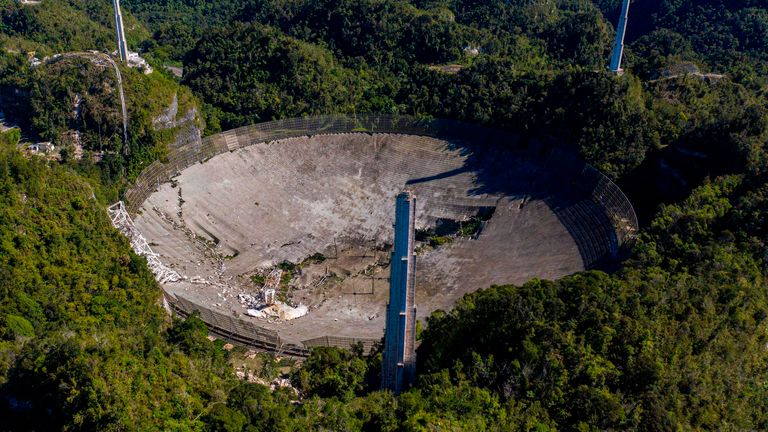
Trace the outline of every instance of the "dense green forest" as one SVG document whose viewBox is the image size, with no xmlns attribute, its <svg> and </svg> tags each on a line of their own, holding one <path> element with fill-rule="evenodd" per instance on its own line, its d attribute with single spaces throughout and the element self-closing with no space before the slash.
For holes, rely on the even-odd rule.
<svg viewBox="0 0 768 432">
<path fill-rule="evenodd" d="M 33 67 L 28 57 L 87 50 L 114 51 L 110 2 L 46 0 L 39 4 L 0 0 L 0 110 L 15 127 L 0 136 L 0 430 L 224 430 L 228 431 L 381 430 L 768 430 L 768 8 L 761 0 L 665 0 L 632 3 L 623 76 L 606 71 L 621 0 L 365 0 L 123 1 L 129 47 L 145 56 L 156 70 L 149 76 L 121 65 L 130 121 L 125 144 L 113 71 L 83 58 L 49 59 Z M 201 116 L 196 123 L 207 134 L 270 119 L 326 113 L 392 113 L 457 119 L 505 128 L 550 146 L 567 146 L 617 181 L 635 204 L 643 226 L 632 254 L 615 273 L 585 272 L 554 281 L 533 280 L 521 286 L 495 286 L 467 295 L 450 311 L 438 311 L 426 321 L 420 342 L 417 385 L 398 396 L 377 390 L 381 354 L 322 348 L 287 375 L 298 393 L 239 380 L 233 375 L 232 354 L 210 340 L 201 320 L 172 321 L 159 305 L 160 290 L 146 266 L 110 224 L 105 211 L 143 167 L 166 154 L 175 133 L 152 125 L 174 97 Z M 78 131 L 87 157 L 76 158 L 65 151 L 57 161 L 23 155 L 16 147 L 20 141 L 51 140 L 65 148 L 68 131 Z M 173 77 L 164 66 L 183 67 L 181 79 Z M 72 100 L 81 101 L 77 115 L 72 115 Z"/>
</svg>

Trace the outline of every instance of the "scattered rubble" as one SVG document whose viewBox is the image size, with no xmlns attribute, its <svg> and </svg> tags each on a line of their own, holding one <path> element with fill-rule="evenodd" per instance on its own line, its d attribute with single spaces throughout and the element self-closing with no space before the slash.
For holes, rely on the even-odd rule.
<svg viewBox="0 0 768 432">
<path fill-rule="evenodd" d="M 167 283 L 178 282 L 184 279 L 179 273 L 171 269 L 162 263 L 157 254 L 153 252 L 143 235 L 136 228 L 122 201 L 119 201 L 108 208 L 108 213 L 112 222 L 113 226 L 129 239 L 133 250 L 139 255 L 146 257 L 148 266 L 159 283 Z"/>
<path fill-rule="evenodd" d="M 266 304 L 263 299 L 264 298 L 242 293 L 238 295 L 238 300 L 246 310 L 245 314 L 252 317 L 259 318 L 269 318 L 283 320 L 291 320 L 306 315 L 309 311 L 307 305 L 299 304 L 296 308 L 282 302 L 276 301 L 272 304 Z"/>
<path fill-rule="evenodd" d="M 255 297 L 247 294 L 238 294 L 238 298 L 239 302 L 247 307 L 252 309 L 257 308 L 264 305 L 264 303 Z"/>
</svg>

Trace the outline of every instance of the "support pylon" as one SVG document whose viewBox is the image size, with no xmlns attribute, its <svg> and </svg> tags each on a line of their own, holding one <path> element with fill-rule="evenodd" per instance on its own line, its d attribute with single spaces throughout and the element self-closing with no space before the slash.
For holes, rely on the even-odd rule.
<svg viewBox="0 0 768 432">
<path fill-rule="evenodd" d="M 415 198 L 411 191 L 405 190 L 397 196 L 394 241 L 394 247 L 390 267 L 390 295 L 387 312 L 384 347 L 382 362 L 382 389 L 388 389 L 397 394 L 409 387 L 415 379 L 416 356 L 415 351 L 415 325 L 416 317 L 415 294 L 415 256 L 414 252 L 415 234 Z"/>
<path fill-rule="evenodd" d="M 120 7 L 120 0 L 113 0 L 114 14 L 116 34 L 117 44 L 117 49 L 118 55 L 120 59 L 123 63 L 127 62 L 128 56 L 128 51 L 127 44 L 124 32 L 124 28 L 122 15 Z"/>
<path fill-rule="evenodd" d="M 617 34 L 615 43 L 610 63 L 610 69 L 613 73 L 620 74 L 624 71 L 621 68 L 621 63 L 623 55 L 624 45 L 624 41 L 626 30 L 630 0 L 623 0 L 622 8 L 617 30 Z"/>
</svg>

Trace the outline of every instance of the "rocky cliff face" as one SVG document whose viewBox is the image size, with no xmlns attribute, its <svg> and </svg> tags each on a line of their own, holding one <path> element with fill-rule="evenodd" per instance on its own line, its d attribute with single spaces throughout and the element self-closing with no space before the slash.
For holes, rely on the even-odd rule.
<svg viewBox="0 0 768 432">
<path fill-rule="evenodd" d="M 158 131 L 162 130 L 175 129 L 176 131 L 173 141 L 169 143 L 169 148 L 176 148 L 187 144 L 191 142 L 201 141 L 201 133 L 200 120 L 197 108 L 193 105 L 180 112 L 178 93 L 175 93 L 171 105 L 159 115 L 153 119 L 152 124 L 153 128 Z"/>
</svg>

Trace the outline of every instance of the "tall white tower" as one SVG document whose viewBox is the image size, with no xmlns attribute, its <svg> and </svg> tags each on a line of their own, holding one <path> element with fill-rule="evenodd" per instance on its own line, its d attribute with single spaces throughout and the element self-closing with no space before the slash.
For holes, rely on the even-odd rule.
<svg viewBox="0 0 768 432">
<path fill-rule="evenodd" d="M 617 74 L 622 74 L 621 63 L 623 55 L 624 43 L 628 14 L 630 0 L 623 0 L 622 8 L 620 17 L 617 28 L 617 35 L 610 63 L 610 70 Z"/>
<path fill-rule="evenodd" d="M 127 62 L 128 55 L 128 51 L 127 44 L 124 32 L 124 28 L 121 10 L 119 0 L 113 0 L 114 12 L 115 24 L 117 43 L 117 50 L 119 58 L 123 62 Z"/>
</svg>

